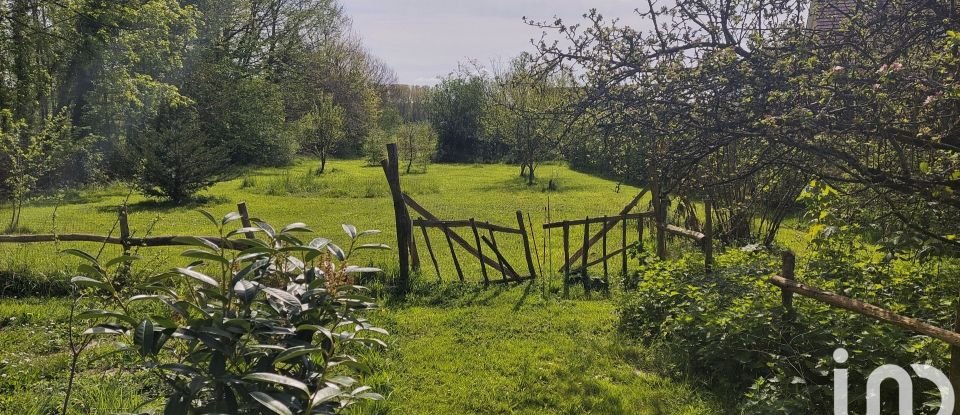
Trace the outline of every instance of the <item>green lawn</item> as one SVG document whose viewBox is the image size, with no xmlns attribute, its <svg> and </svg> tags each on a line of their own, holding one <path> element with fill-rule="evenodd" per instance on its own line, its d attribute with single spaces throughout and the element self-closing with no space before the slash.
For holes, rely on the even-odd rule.
<svg viewBox="0 0 960 415">
<path fill-rule="evenodd" d="M 381 169 L 356 160 L 332 161 L 328 172 L 318 178 L 309 172 L 315 163 L 305 160 L 288 169 L 261 169 L 215 186 L 202 194 L 209 200 L 199 206 L 171 207 L 145 200 L 135 194 L 130 199 L 130 225 L 134 235 L 144 235 L 149 229 L 151 235 L 204 234 L 214 231 L 196 209 L 203 208 L 220 215 L 236 210 L 236 203 L 246 201 L 252 215 L 274 224 L 305 222 L 320 235 L 336 239 L 342 236 L 341 223 L 351 223 L 363 229 L 382 229 L 381 241 L 395 246 L 394 220 L 388 188 Z M 544 234 L 540 227 L 546 220 L 547 206 L 552 220 L 614 215 L 638 193 L 639 189 L 575 172 L 561 165 L 545 165 L 538 170 L 542 183 L 528 187 L 514 165 L 432 165 L 426 173 L 401 176 L 404 190 L 442 219 L 477 219 L 516 227 L 516 211 L 521 210 L 532 219 L 538 256 L 546 267 L 559 268 L 562 256 L 560 232 L 551 233 L 550 244 L 544 249 Z M 24 210 L 21 226 L 32 232 L 87 233 L 103 234 L 115 230 L 116 210 L 131 191 L 124 185 L 69 193 L 63 203 L 48 201 L 33 203 Z M 70 259 L 55 255 L 60 248 L 79 248 L 96 252 L 100 246 L 90 243 L 22 245 L 0 244 L 0 273 L 31 274 L 54 274 L 76 266 Z M 444 278 L 455 278 L 453 263 L 440 232 L 430 232 Z M 179 250 L 153 248 L 140 251 L 145 264 L 164 269 Z M 516 265 L 523 264 L 520 237 L 497 236 L 507 259 Z M 364 256 L 362 260 L 388 269 L 396 268 L 395 252 L 382 252 Z M 480 281 L 479 264 L 457 248 L 460 260 L 469 279 Z M 610 246 L 619 245 L 619 236 L 611 233 Z M 549 179 L 556 183 L 557 190 L 545 191 Z M 572 229 L 572 241 L 582 240 L 577 228 Z M 120 248 L 108 247 L 104 255 L 116 255 Z M 0 208 L 0 219 L 10 214 L 8 209 Z M 0 295 L 13 289 L 0 284 Z M 429 275 L 436 279 L 433 269 L 427 269 Z M 422 262 L 429 264 L 425 251 Z"/>
<path fill-rule="evenodd" d="M 373 318 L 391 331 L 389 351 L 367 355 L 379 370 L 369 381 L 390 398 L 386 402 L 363 409 L 362 413 L 428 414 L 439 413 L 553 413 L 642 414 L 719 413 L 716 403 L 669 374 L 658 373 L 646 349 L 616 337 L 615 301 L 595 294 L 590 300 L 575 291 L 571 300 L 558 300 L 559 278 L 548 270 L 559 268 L 562 254 L 559 234 L 545 235 L 540 228 L 548 212 L 553 220 L 616 214 L 639 190 L 549 164 L 538 169 L 543 184 L 552 179 L 557 189 L 547 191 L 544 184 L 527 186 L 513 165 L 434 165 L 424 174 L 404 175 L 404 189 L 443 219 L 475 218 L 515 226 L 517 209 L 532 216 L 537 259 L 549 276 L 527 285 L 481 289 L 478 263 L 457 249 L 471 284 L 449 284 L 455 278 L 451 258 L 439 233 L 432 234 L 445 284 L 436 284 L 434 271 L 427 267 L 417 281 L 417 296 L 399 303 L 391 302 Z M 304 221 L 320 235 L 340 237 L 340 223 L 385 230 L 378 240 L 393 245 L 395 238 L 391 203 L 381 170 L 356 161 L 332 161 L 333 171 L 318 177 L 309 174 L 313 163 L 304 160 L 291 169 L 261 169 L 212 187 L 204 195 L 208 202 L 188 207 L 169 207 L 134 196 L 129 199 L 133 234 L 204 234 L 212 231 L 195 209 L 204 208 L 220 215 L 235 210 L 236 202 L 247 201 L 252 215 L 276 224 Z M 98 244 L 0 245 L 0 401 L 0 413 L 48 414 L 62 397 L 69 360 L 66 335 L 70 301 L 60 298 L 8 298 L 32 282 L 38 287 L 65 280 L 75 265 L 55 252 L 71 246 L 97 253 Z M 114 229 L 115 211 L 131 190 L 118 184 L 110 187 L 67 193 L 63 202 L 40 201 L 26 207 L 22 225 L 32 232 L 80 232 L 104 234 Z M 114 413 L 134 410 L 156 392 L 140 374 L 116 370 L 117 362 L 101 355 L 112 346 L 103 343 L 83 358 L 72 413 Z M 142 249 L 138 272 L 144 274 L 187 263 L 174 249 Z M 510 261 L 523 266 L 519 238 L 497 238 Z M 357 261 L 395 269 L 395 252 L 375 252 Z M 103 256 L 115 255 L 119 249 L 108 246 Z M 619 245 L 619 235 L 613 234 L 610 245 Z M 582 237 L 574 231 L 572 241 Z"/>
<path fill-rule="evenodd" d="M 535 284 L 525 284 L 518 287 L 465 290 L 458 299 L 447 304 L 413 306 L 384 311 L 382 318 L 392 334 L 392 350 L 378 364 L 386 369 L 374 380 L 383 383 L 390 392 L 389 401 L 381 406 L 397 414 L 706 414 L 721 412 L 688 387 L 648 370 L 646 350 L 616 337 L 616 317 L 613 304 L 606 300 L 544 300 Z"/>
</svg>

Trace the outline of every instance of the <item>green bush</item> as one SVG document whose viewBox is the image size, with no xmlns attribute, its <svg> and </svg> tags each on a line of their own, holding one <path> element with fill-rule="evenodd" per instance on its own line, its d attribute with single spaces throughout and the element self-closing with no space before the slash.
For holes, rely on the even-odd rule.
<svg viewBox="0 0 960 415">
<path fill-rule="evenodd" d="M 352 251 L 386 248 L 380 244 L 361 244 L 357 241 L 380 231 L 358 232 L 354 226 L 343 225 L 351 244 L 345 251 L 324 237 L 302 242 L 296 235 L 309 231 L 304 224 L 292 224 L 278 230 L 263 222 L 251 228 L 226 229 L 241 217 L 233 212 L 219 220 L 203 212 L 219 231 L 220 238 L 246 248 L 235 255 L 206 239 L 184 238 L 179 241 L 194 246 L 182 255 L 195 261 L 189 266 L 158 275 L 135 287 L 120 283 L 135 257 L 125 256 L 103 263 L 78 250 L 64 251 L 85 260 L 80 269 L 86 276 L 75 277 L 72 282 L 99 298 L 99 308 L 82 311 L 76 318 L 92 322 L 83 335 L 113 337 L 122 345 L 121 352 L 160 379 L 169 391 L 165 400 L 165 414 L 209 413 L 261 413 L 294 414 L 333 413 L 363 400 L 382 399 L 357 379 L 369 368 L 351 354 L 384 344 L 377 336 L 387 334 L 361 317 L 365 311 L 375 308 L 374 301 L 364 296 L 365 288 L 353 284 L 356 274 L 380 272 L 376 269 L 348 266 Z M 264 235 L 262 239 L 242 239 L 249 231 Z"/>
<path fill-rule="evenodd" d="M 660 349 L 670 360 L 664 363 L 668 368 L 694 375 L 721 396 L 729 397 L 731 407 L 742 413 L 831 413 L 833 403 L 832 370 L 838 367 L 830 357 L 838 346 L 847 349 L 852 357 L 846 366 L 850 371 L 851 411 L 863 412 L 866 377 L 878 366 L 889 363 L 905 365 L 922 361 L 945 370 L 947 353 L 943 343 L 797 296 L 794 301 L 797 319 L 789 321 L 781 305 L 780 291 L 764 281 L 779 271 L 780 256 L 764 250 L 731 250 L 719 256 L 715 273 L 704 274 L 699 256 L 688 255 L 673 263 L 644 258 L 646 264 L 624 284 L 636 288 L 625 294 L 618 307 L 621 331 Z M 953 308 L 930 298 L 949 298 L 955 270 L 934 277 L 925 265 L 898 262 L 882 270 L 865 256 L 856 261 L 849 251 L 842 255 L 825 249 L 813 256 L 798 275 L 805 283 L 900 311 L 949 328 Z M 915 381 L 915 402 L 940 402 L 931 382 Z M 896 389 L 884 390 L 884 402 L 894 402 Z M 922 411 L 937 412 L 926 405 Z"/>
<path fill-rule="evenodd" d="M 174 103 L 164 107 L 153 122 L 150 129 L 141 137 L 132 141 L 133 157 L 140 163 L 136 178 L 136 185 L 145 195 L 169 200 L 179 204 L 188 200 L 200 191 L 205 189 L 224 177 L 227 161 L 226 152 L 214 145 L 201 131 L 196 110 L 192 105 Z"/>
</svg>

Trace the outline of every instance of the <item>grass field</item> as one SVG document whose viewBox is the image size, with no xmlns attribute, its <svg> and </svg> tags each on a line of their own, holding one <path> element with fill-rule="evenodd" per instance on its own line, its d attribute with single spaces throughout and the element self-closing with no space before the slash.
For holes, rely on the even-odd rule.
<svg viewBox="0 0 960 415">
<path fill-rule="evenodd" d="M 292 168 L 258 170 L 216 185 L 202 194 L 208 201 L 198 206 L 168 207 L 134 195 L 129 199 L 130 225 L 134 235 L 204 234 L 214 231 L 196 211 L 200 207 L 220 215 L 236 210 L 236 203 L 246 201 L 252 215 L 274 224 L 305 222 L 319 235 L 336 239 L 342 236 L 341 223 L 351 223 L 363 229 L 383 229 L 380 242 L 395 245 L 393 211 L 387 185 L 380 168 L 367 166 L 361 161 L 333 161 L 330 172 L 318 177 L 310 173 L 313 163 L 302 161 Z M 543 264 L 550 265 L 544 251 L 552 253 L 553 268 L 558 268 L 562 253 L 559 233 L 553 234 L 548 249 L 544 249 L 544 235 L 539 226 L 546 221 L 546 209 L 549 203 L 552 220 L 615 214 L 638 193 L 638 189 L 572 171 L 561 165 L 546 165 L 539 169 L 543 184 L 528 187 L 515 166 L 503 165 L 432 165 L 425 174 L 403 175 L 404 190 L 442 219 L 473 218 L 516 227 L 516 211 L 521 210 L 530 215 L 534 226 L 534 238 Z M 34 233 L 115 233 L 116 211 L 131 191 L 126 186 L 116 186 L 67 194 L 63 202 L 48 201 L 32 204 L 24 210 L 21 226 Z M 34 279 L 44 277 L 66 279 L 58 273 L 76 266 L 55 253 L 67 247 L 98 251 L 100 246 L 88 243 L 0 245 L 0 272 L 14 274 L 8 281 L 21 281 L 17 276 L 28 274 Z M 179 250 L 153 248 L 140 251 L 145 264 L 164 269 Z M 430 234 L 438 253 L 442 274 L 455 278 L 452 261 L 439 232 Z M 502 236 L 497 239 L 509 261 L 521 264 L 522 252 L 519 237 Z M 382 252 L 365 256 L 362 260 L 389 269 L 396 268 L 395 252 Z M 465 273 L 479 281 L 480 271 L 477 262 L 468 260 L 464 252 L 458 252 Z M 120 249 L 108 246 L 104 255 L 116 255 Z M 551 179 L 557 190 L 545 191 L 546 184 Z M 0 285 L 0 295 L 13 289 L 8 286 Z M 575 228 L 571 240 L 580 240 Z M 10 212 L 0 209 L 0 219 Z M 619 239 L 611 239 L 610 244 L 619 244 Z M 430 263 L 424 253 L 424 263 Z"/>
<path fill-rule="evenodd" d="M 516 226 L 516 209 L 530 214 L 538 262 L 550 275 L 531 284 L 483 289 L 474 283 L 480 280 L 479 266 L 462 251 L 457 251 L 471 284 L 456 284 L 452 262 L 439 233 L 433 235 L 445 283 L 438 284 L 433 270 L 426 267 L 417 280 L 417 295 L 402 302 L 389 302 L 373 318 L 392 332 L 389 351 L 368 356 L 379 370 L 370 381 L 389 397 L 386 402 L 363 409 L 362 413 L 426 414 L 431 413 L 505 413 L 690 414 L 719 413 L 717 402 L 669 374 L 658 372 L 646 350 L 616 337 L 615 299 L 573 293 L 573 299 L 558 300 L 559 278 L 548 271 L 559 267 L 562 254 L 559 234 L 548 238 L 541 229 L 549 203 L 552 220 L 613 215 L 638 193 L 637 189 L 551 165 L 539 168 L 543 184 L 553 179 L 556 188 L 548 191 L 545 184 L 527 186 L 513 165 L 433 165 L 427 173 L 402 176 L 404 190 L 443 219 L 475 219 Z M 200 234 L 212 232 L 196 209 L 201 208 L 220 214 L 235 210 L 236 202 L 246 201 L 253 215 L 276 225 L 304 221 L 319 235 L 341 237 L 340 223 L 352 223 L 363 229 L 383 229 L 378 241 L 395 244 L 392 206 L 381 170 L 356 161 L 333 161 L 332 171 L 318 178 L 309 172 L 314 166 L 306 159 L 290 169 L 261 169 L 219 184 L 204 192 L 206 203 L 185 207 L 170 207 L 133 196 L 129 199 L 131 227 L 137 235 Z M 35 284 L 35 295 L 49 293 L 49 287 L 66 280 L 75 265 L 55 252 L 68 246 L 98 252 L 97 244 L 44 244 L 19 246 L 0 245 L 0 410 L 0 413 L 47 414 L 62 397 L 69 360 L 66 336 L 70 301 L 57 297 L 10 298 L 10 293 L 30 292 L 29 285 Z M 40 201 L 25 208 L 22 226 L 32 232 L 81 232 L 102 234 L 115 231 L 116 209 L 128 196 L 130 189 L 120 185 L 69 193 L 60 202 Z M 133 410 L 157 392 L 140 374 L 116 370 L 117 362 L 101 355 L 111 347 L 104 344 L 83 358 L 73 413 L 113 413 Z M 141 274 L 185 263 L 174 248 L 142 250 Z M 395 252 L 376 252 L 359 260 L 391 270 L 396 267 Z M 522 264 L 519 238 L 498 240 L 511 261 Z M 107 247 L 102 256 L 116 255 L 119 249 Z M 611 246 L 619 245 L 619 235 L 612 235 Z"/>
</svg>

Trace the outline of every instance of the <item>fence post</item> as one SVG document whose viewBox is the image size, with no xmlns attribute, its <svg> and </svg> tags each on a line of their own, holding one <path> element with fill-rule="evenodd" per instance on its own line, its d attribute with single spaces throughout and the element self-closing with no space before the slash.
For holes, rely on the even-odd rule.
<svg viewBox="0 0 960 415">
<path fill-rule="evenodd" d="M 622 262 L 621 264 L 622 272 L 622 276 L 626 278 L 628 271 L 627 262 L 628 258 L 627 247 L 627 218 L 622 216 L 621 221 L 621 248 L 622 252 L 621 257 Z"/>
<path fill-rule="evenodd" d="M 131 246 L 129 240 L 130 236 L 130 232 L 128 220 L 128 215 L 127 208 L 125 205 L 120 207 L 119 212 L 119 223 L 121 243 L 123 248 L 123 255 L 130 255 L 130 248 Z"/>
<path fill-rule="evenodd" d="M 407 211 L 400 184 L 398 151 L 395 143 L 386 144 L 388 159 L 381 162 L 382 167 L 388 181 L 393 202 L 397 232 L 397 247 L 399 259 L 399 289 L 400 293 L 406 293 L 409 287 L 410 260 L 409 253 L 409 243 L 411 239 L 411 222 Z"/>
<path fill-rule="evenodd" d="M 248 228 L 252 227 L 252 225 L 248 211 L 247 206 L 245 202 L 241 202 L 237 204 L 238 212 L 241 217 L 241 223 L 244 228 Z M 246 232 L 245 235 L 247 239 L 254 239 L 256 235 L 252 232 Z"/>
<path fill-rule="evenodd" d="M 603 274 L 604 282 L 606 289 L 609 289 L 608 256 L 608 232 L 604 230 L 602 240 L 603 248 L 602 246 L 603 264 Z M 603 229 L 607 229 L 607 227 L 609 220 L 606 214 L 603 218 Z"/>
<path fill-rule="evenodd" d="M 705 207 L 705 216 L 704 233 L 703 248 L 705 264 L 705 271 L 710 274 L 713 270 L 713 201 L 709 197 L 705 202 L 704 209 Z"/>
<path fill-rule="evenodd" d="M 791 250 L 787 250 L 782 253 L 782 267 L 781 276 L 786 279 L 793 281 L 795 281 L 795 255 Z M 782 304 L 786 312 L 786 317 L 787 321 L 793 321 L 796 315 L 796 312 L 793 306 L 793 292 L 785 289 L 782 292 Z"/>
<path fill-rule="evenodd" d="M 954 390 L 955 391 L 960 391 L 960 347 L 954 345 L 950 345 L 950 362 L 949 377 Z M 956 319 L 954 325 L 954 331 L 960 332 L 960 301 L 957 302 L 956 309 Z M 960 404 L 954 407 L 953 415 L 960 415 Z"/>
<path fill-rule="evenodd" d="M 590 294 L 590 281 L 587 268 L 588 268 L 589 246 L 589 237 L 590 219 L 588 215 L 584 224 L 583 245 L 581 259 L 581 271 L 582 281 L 586 293 Z"/>
<path fill-rule="evenodd" d="M 411 267 L 414 272 L 420 272 L 421 268 L 421 264 L 418 250 L 417 245 L 415 240 L 415 236 L 414 229 L 412 223 L 412 218 L 410 218 L 408 213 L 408 218 L 410 223 L 409 232 L 409 247 L 410 263 Z"/>
<path fill-rule="evenodd" d="M 569 291 L 570 267 L 569 260 L 570 262 L 569 245 L 569 224 L 564 220 L 562 230 L 563 228 L 563 239 L 564 269 L 564 279 L 563 283 L 564 297 L 568 297 Z"/>
<path fill-rule="evenodd" d="M 657 232 L 656 235 L 656 252 L 660 260 L 665 260 L 667 255 L 666 250 L 666 226 L 667 210 L 663 198 L 659 196 L 655 205 L 656 227 Z"/>
<path fill-rule="evenodd" d="M 470 224 L 475 240 L 477 247 L 478 256 L 480 259 L 480 265 L 482 274 L 484 281 L 484 285 L 487 286 L 489 285 L 489 279 L 486 267 L 486 263 L 482 260 L 483 256 L 482 245 L 478 229 L 474 218 L 470 218 Z"/>
<path fill-rule="evenodd" d="M 522 211 L 518 210 L 516 213 L 519 229 L 521 232 L 525 255 L 525 257 L 529 271 L 530 278 L 536 278 L 535 270 L 531 252 L 529 237 L 523 218 Z"/>
</svg>

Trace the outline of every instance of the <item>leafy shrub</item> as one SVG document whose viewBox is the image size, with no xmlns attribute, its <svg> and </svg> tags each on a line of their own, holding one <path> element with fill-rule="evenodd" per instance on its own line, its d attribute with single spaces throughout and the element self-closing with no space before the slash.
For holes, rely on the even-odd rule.
<svg viewBox="0 0 960 415">
<path fill-rule="evenodd" d="M 387 333 L 361 317 L 376 304 L 364 295 L 365 289 L 352 283 L 356 274 L 380 271 L 347 265 L 353 251 L 387 248 L 380 244 L 359 244 L 359 240 L 380 231 L 358 232 L 354 226 L 343 225 L 351 243 L 346 251 L 323 237 L 305 243 L 295 235 L 309 231 L 304 224 L 293 224 L 278 230 L 263 222 L 254 227 L 226 230 L 241 217 L 234 212 L 218 220 L 204 211 L 205 216 L 217 227 L 221 239 L 244 249 L 234 255 L 207 239 L 183 238 L 180 242 L 194 246 L 182 255 L 195 261 L 189 266 L 158 275 L 137 286 L 125 286 L 118 283 L 135 257 L 123 256 L 104 263 L 78 250 L 64 251 L 86 261 L 79 268 L 86 276 L 74 277 L 73 282 L 98 296 L 101 307 L 84 311 L 76 318 L 93 322 L 84 336 L 110 336 L 120 341 L 122 351 L 160 379 L 170 390 L 165 402 L 165 414 L 210 413 L 260 413 L 295 414 L 332 413 L 363 400 L 383 399 L 359 383 L 357 376 L 368 368 L 349 353 L 384 344 L 374 335 Z M 250 231 L 265 235 L 262 239 L 238 239 Z"/>
<path fill-rule="evenodd" d="M 196 110 L 191 105 L 172 103 L 162 109 L 154 121 L 150 130 L 133 142 L 134 156 L 140 165 L 136 179 L 136 185 L 147 196 L 168 199 L 176 203 L 185 202 L 198 192 L 210 186 L 222 178 L 228 160 L 224 151 L 211 143 L 201 131 Z"/>
<path fill-rule="evenodd" d="M 865 404 L 862 392 L 869 372 L 886 363 L 905 365 L 924 361 L 936 367 L 945 368 L 946 346 L 939 341 L 920 336 L 797 296 L 794 302 L 797 313 L 796 320 L 786 320 L 779 289 L 764 282 L 768 277 L 778 273 L 780 258 L 767 250 L 730 250 L 717 257 L 716 272 L 705 274 L 698 256 L 686 256 L 675 262 L 663 262 L 644 257 L 646 265 L 625 282 L 636 289 L 624 295 L 618 307 L 622 332 L 662 349 L 672 359 L 667 365 L 677 370 L 696 375 L 720 395 L 731 397 L 730 404 L 742 413 L 831 413 L 833 403 L 832 370 L 838 367 L 830 357 L 836 348 L 843 347 L 850 352 L 851 359 L 844 367 L 850 370 L 851 410 L 862 413 Z M 812 257 L 798 275 L 803 282 L 919 317 L 949 328 L 952 308 L 929 298 L 948 298 L 954 270 L 935 277 L 925 265 L 900 262 L 881 271 L 870 258 L 825 250 Z M 940 401 L 931 383 L 917 380 L 915 384 L 915 402 Z M 883 390 L 885 402 L 895 402 L 896 390 Z M 921 411 L 935 413 L 936 409 L 925 407 Z"/>
</svg>

